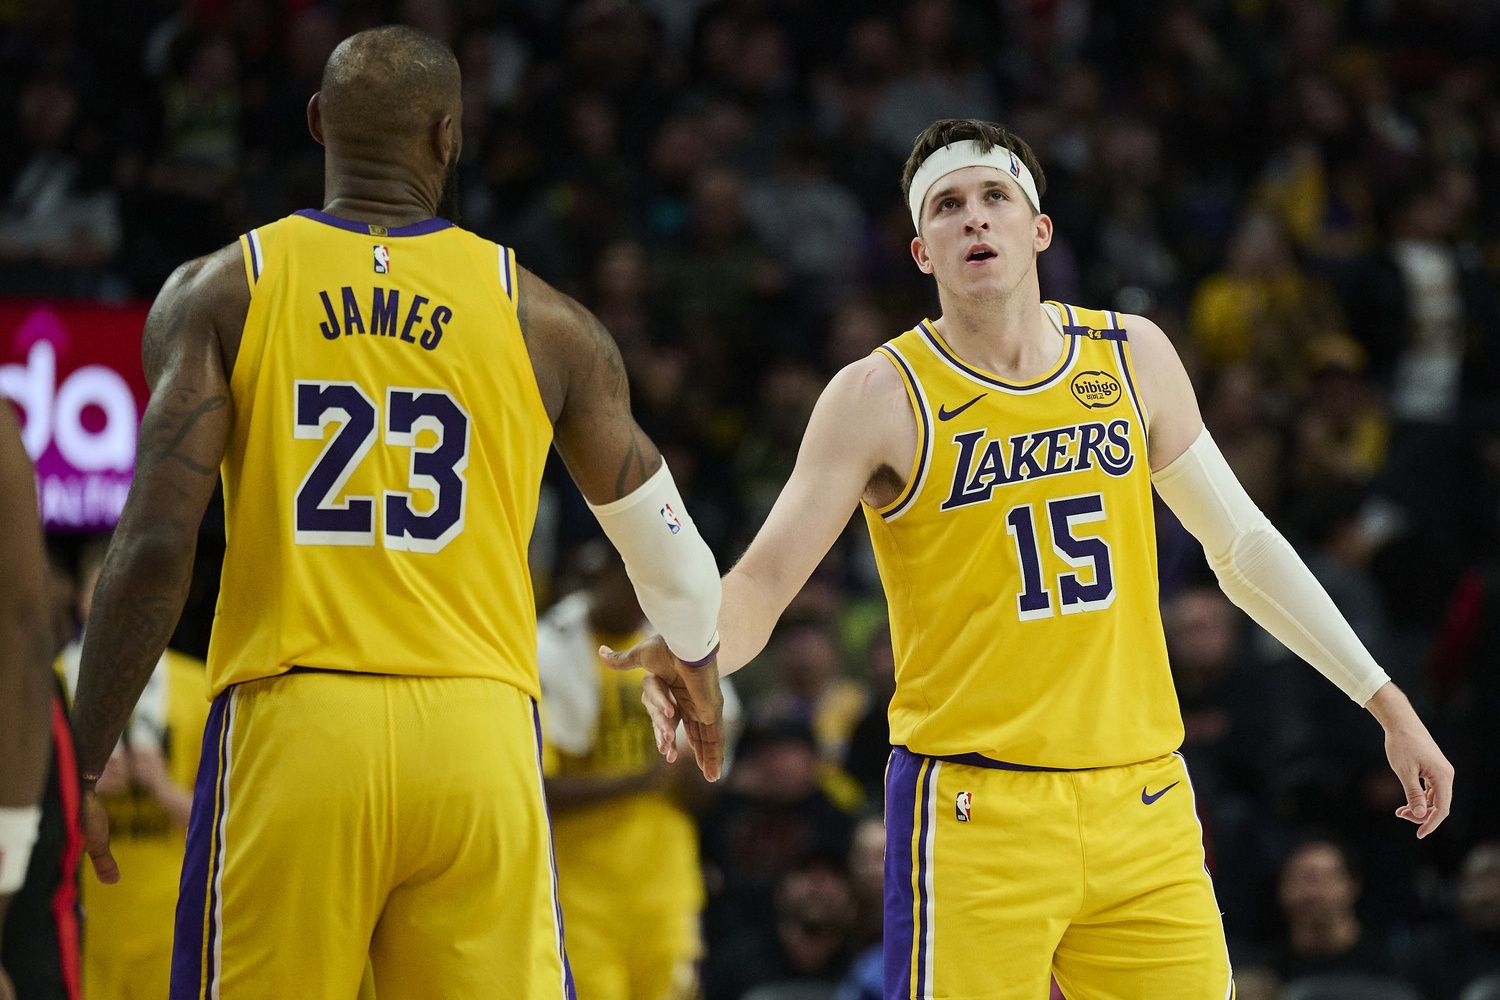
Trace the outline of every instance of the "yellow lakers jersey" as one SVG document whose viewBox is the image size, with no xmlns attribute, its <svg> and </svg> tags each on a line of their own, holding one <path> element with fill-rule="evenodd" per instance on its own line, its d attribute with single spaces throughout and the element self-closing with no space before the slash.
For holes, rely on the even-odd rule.
<svg viewBox="0 0 1500 1000">
<path fill-rule="evenodd" d="M 932 757 L 973 754 L 1009 763 L 1052 768 L 1085 768 L 1132 763 L 1170 752 L 1182 741 L 1182 727 L 1160 622 L 1152 492 L 1146 449 L 1147 415 L 1132 382 L 1127 336 L 1116 315 L 1049 302 L 1043 306 L 1059 331 L 1060 360 L 1048 374 L 1027 384 L 1016 384 L 975 368 L 956 355 L 928 320 L 877 349 L 900 372 L 918 423 L 918 450 L 903 493 L 883 509 L 864 508 L 889 606 L 898 687 L 890 706 L 891 741 Z"/>
<path fill-rule="evenodd" d="M 526 558 L 551 431 L 516 316 L 514 253 L 438 218 L 393 230 L 306 210 L 245 234 L 240 240 L 252 296 L 231 384 L 234 423 L 222 469 L 228 546 L 209 658 L 211 694 L 237 682 L 278 674 L 293 666 L 407 675 L 489 677 L 538 696 L 535 605 Z"/>
</svg>

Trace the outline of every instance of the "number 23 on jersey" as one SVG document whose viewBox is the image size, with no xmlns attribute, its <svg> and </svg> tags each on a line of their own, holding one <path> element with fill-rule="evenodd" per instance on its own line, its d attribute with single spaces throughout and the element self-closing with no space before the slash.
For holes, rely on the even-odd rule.
<svg viewBox="0 0 1500 1000">
<path fill-rule="evenodd" d="M 450 392 L 433 388 L 388 387 L 381 407 L 359 384 L 349 381 L 295 381 L 295 438 L 327 441 L 300 484 L 295 497 L 294 522 L 295 541 L 302 545 L 373 546 L 376 542 L 376 496 L 343 496 L 343 490 L 359 464 L 376 444 L 377 434 L 383 435 L 383 446 L 409 449 L 410 461 L 406 489 L 385 489 L 380 493 L 381 543 L 387 549 L 428 553 L 439 552 L 465 529 L 467 470 L 470 442 L 470 415 Z M 422 490 L 434 497 L 430 509 L 420 510 L 413 504 L 413 492 Z M 338 428 L 329 436 L 330 424 Z"/>
</svg>

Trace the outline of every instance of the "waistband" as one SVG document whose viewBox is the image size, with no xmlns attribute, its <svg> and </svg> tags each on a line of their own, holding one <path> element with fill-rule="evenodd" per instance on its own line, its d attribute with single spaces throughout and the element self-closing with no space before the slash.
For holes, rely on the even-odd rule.
<svg viewBox="0 0 1500 1000">
<path fill-rule="evenodd" d="M 952 755 L 938 755 L 920 754 L 910 750 L 906 746 L 895 745 L 892 751 L 917 757 L 991 769 L 1018 772 L 1069 773 L 1098 770 L 1101 768 L 1063 768 L 1024 764 L 999 760 L 976 753 L 971 753 Z"/>
</svg>

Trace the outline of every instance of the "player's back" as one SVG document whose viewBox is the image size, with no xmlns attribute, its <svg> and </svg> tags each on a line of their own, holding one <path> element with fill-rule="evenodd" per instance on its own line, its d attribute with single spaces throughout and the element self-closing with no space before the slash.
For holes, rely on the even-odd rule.
<svg viewBox="0 0 1500 1000">
<path fill-rule="evenodd" d="M 494 677 L 537 697 L 535 611 L 526 557 L 551 430 L 516 317 L 516 264 L 512 252 L 437 218 L 390 230 L 308 209 L 248 233 L 240 240 L 252 296 L 230 384 L 235 420 L 223 467 L 228 546 L 209 662 L 210 689 L 283 672 L 294 666 L 405 675 Z"/>
</svg>

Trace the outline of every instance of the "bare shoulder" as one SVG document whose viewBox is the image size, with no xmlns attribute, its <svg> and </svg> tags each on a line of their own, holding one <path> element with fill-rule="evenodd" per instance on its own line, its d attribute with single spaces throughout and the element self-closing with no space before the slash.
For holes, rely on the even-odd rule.
<svg viewBox="0 0 1500 1000">
<path fill-rule="evenodd" d="M 891 362 L 873 354 L 845 366 L 834 376 L 820 397 L 807 433 L 808 444 L 821 459 L 851 464 L 861 476 L 866 498 L 879 505 L 887 494 L 894 496 L 903 485 L 918 444 L 918 426 L 901 377 Z"/>
<path fill-rule="evenodd" d="M 617 346 L 601 322 L 584 306 L 523 267 L 518 267 L 517 296 L 518 319 L 547 412 L 555 423 L 562 413 L 572 386 L 611 396 L 628 395 L 625 367 Z"/>
<path fill-rule="evenodd" d="M 1161 469 L 1182 453 L 1202 429 L 1202 420 L 1193 385 L 1173 343 L 1160 326 L 1143 316 L 1125 315 L 1122 319 L 1127 330 L 1133 367 L 1148 415 L 1150 462 L 1152 470 Z"/>
<path fill-rule="evenodd" d="M 849 414 L 878 419 L 891 413 L 893 408 L 905 412 L 906 390 L 903 380 L 893 364 L 885 358 L 872 354 L 844 366 L 830 381 L 824 392 L 824 398 L 828 398 Z"/>
<path fill-rule="evenodd" d="M 196 344 L 216 348 L 223 360 L 226 373 L 233 367 L 250 302 L 250 288 L 245 276 L 240 247 L 237 241 L 204 256 L 184 262 L 167 279 L 154 302 L 143 333 L 143 363 L 149 379 L 166 365 L 167 359 L 181 349 Z"/>
</svg>

